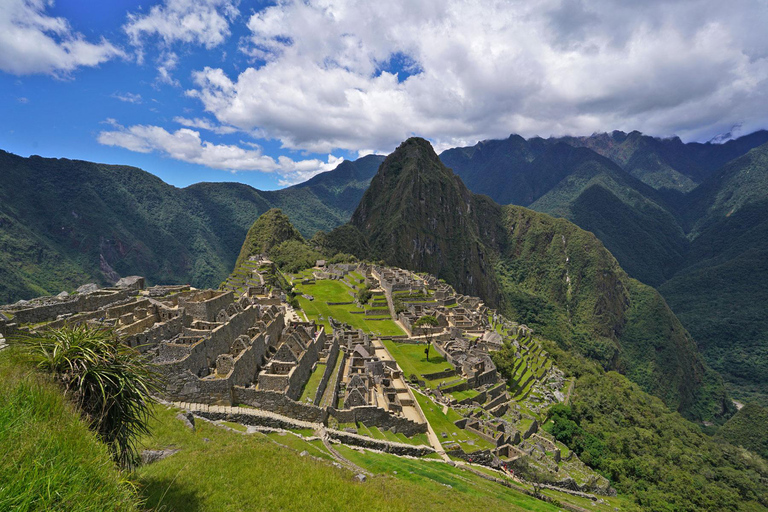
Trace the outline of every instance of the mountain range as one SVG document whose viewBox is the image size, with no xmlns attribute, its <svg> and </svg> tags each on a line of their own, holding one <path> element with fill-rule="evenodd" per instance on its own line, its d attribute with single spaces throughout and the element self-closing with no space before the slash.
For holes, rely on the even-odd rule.
<svg viewBox="0 0 768 512">
<path fill-rule="evenodd" d="M 440 157 L 474 192 L 485 193 L 501 204 L 513 203 L 569 220 L 596 235 L 631 276 L 658 289 L 698 343 L 708 362 L 726 378 L 731 389 L 741 399 L 768 402 L 768 324 L 763 313 L 768 297 L 762 285 L 768 276 L 766 236 L 768 217 L 768 131 L 760 131 L 723 144 L 682 143 L 679 139 L 660 139 L 633 133 L 596 134 L 590 137 L 534 138 L 526 140 L 515 135 L 503 140 L 484 141 L 474 146 L 447 150 Z"/>
<path fill-rule="evenodd" d="M 339 165 L 335 171 L 319 175 L 305 183 L 278 191 L 260 191 L 246 185 L 234 183 L 201 183 L 179 189 L 138 168 L 33 156 L 24 158 L 5 152 L 0 154 L 0 303 L 70 290 L 88 281 L 104 284 L 114 283 L 120 276 L 139 274 L 156 283 L 191 283 L 200 287 L 217 286 L 232 269 L 248 228 L 259 215 L 274 207 L 282 208 L 306 237 L 320 230 L 328 230 L 347 221 L 383 157 L 373 155 Z"/>
<path fill-rule="evenodd" d="M 461 227 L 469 230 L 441 234 L 453 243 L 430 246 L 401 215 L 396 232 L 409 234 L 401 247 L 389 247 L 386 254 L 378 236 L 360 237 L 361 216 L 346 226 L 385 157 L 373 155 L 343 164 L 304 183 L 279 191 L 260 191 L 246 185 L 231 183 L 200 183 L 180 190 L 137 168 L 0 153 L 0 301 L 7 302 L 74 288 L 90 280 L 104 285 L 122 276 L 141 273 L 151 282 L 190 283 L 200 287 L 218 285 L 234 266 L 242 241 L 255 218 L 271 208 L 281 208 L 305 239 L 319 233 L 316 243 L 337 252 L 363 253 L 370 250 L 399 262 L 424 263 L 419 255 L 442 254 L 445 265 L 431 270 L 488 299 L 501 300 L 501 285 L 477 276 L 502 274 L 488 254 L 506 249 L 486 242 L 501 238 L 504 224 L 482 218 L 495 210 L 492 202 L 517 205 L 568 220 L 595 235 L 629 276 L 658 289 L 713 368 L 722 374 L 736 398 L 768 403 L 768 321 L 763 313 L 768 295 L 761 283 L 768 282 L 768 217 L 768 131 L 761 131 L 721 144 L 700 144 L 622 132 L 576 137 L 488 140 L 469 147 L 449 149 L 440 155 L 441 163 L 454 171 L 466 187 L 455 189 L 446 180 L 421 184 L 419 203 L 447 194 L 459 194 L 438 207 L 399 204 L 411 215 L 428 214 L 434 226 L 454 215 L 448 204 L 471 203 L 476 222 Z M 469 191 L 491 197 L 465 200 Z"/>
</svg>

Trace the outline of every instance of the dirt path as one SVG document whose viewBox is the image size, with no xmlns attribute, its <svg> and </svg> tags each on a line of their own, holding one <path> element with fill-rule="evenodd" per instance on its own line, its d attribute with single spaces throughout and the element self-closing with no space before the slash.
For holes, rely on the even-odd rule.
<svg viewBox="0 0 768 512">
<path fill-rule="evenodd" d="M 344 457 L 334 448 L 324 427 L 316 430 L 316 434 L 321 438 L 325 447 L 338 463 L 350 470 L 354 472 L 361 473 L 370 476 L 373 474 L 368 471 L 363 469 L 350 461 Z"/>
</svg>

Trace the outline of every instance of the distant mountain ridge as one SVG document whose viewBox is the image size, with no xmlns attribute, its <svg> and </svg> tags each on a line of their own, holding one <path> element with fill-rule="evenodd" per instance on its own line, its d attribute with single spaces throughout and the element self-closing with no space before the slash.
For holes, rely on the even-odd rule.
<svg viewBox="0 0 768 512">
<path fill-rule="evenodd" d="M 344 162 L 335 170 L 318 175 L 306 183 L 276 191 L 259 191 L 247 185 L 235 183 L 200 183 L 181 189 L 168 185 L 154 175 L 134 167 L 109 165 L 74 160 L 31 157 L 26 159 L 0 150 L 0 303 L 70 290 L 90 280 L 106 285 L 117 276 L 144 274 L 150 282 L 187 283 L 202 287 L 218 285 L 231 271 L 246 233 L 257 217 L 271 208 L 282 208 L 306 238 L 321 230 L 327 231 L 347 221 L 383 157 L 371 155 L 352 162 Z"/>
</svg>

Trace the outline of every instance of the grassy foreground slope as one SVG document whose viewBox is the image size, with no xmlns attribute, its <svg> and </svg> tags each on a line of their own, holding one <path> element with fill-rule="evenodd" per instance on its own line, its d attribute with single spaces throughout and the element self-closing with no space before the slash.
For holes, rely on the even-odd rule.
<svg viewBox="0 0 768 512">
<path fill-rule="evenodd" d="M 332 466 L 324 449 L 288 434 L 284 436 L 254 434 L 244 435 L 198 420 L 196 432 L 189 431 L 175 418 L 176 410 L 159 408 L 156 421 L 151 424 L 153 435 L 143 441 L 145 447 L 153 449 L 176 448 L 179 452 L 165 459 L 139 469 L 137 475 L 148 505 L 159 510 L 188 511 L 302 511 L 310 509 L 317 511 L 364 510 L 371 512 L 408 511 L 462 512 L 468 510 L 516 510 L 555 511 L 559 508 L 497 485 L 482 484 L 483 480 L 439 462 L 415 461 L 404 465 L 411 473 L 369 476 L 365 483 L 357 482 L 350 470 Z M 435 467 L 432 472 L 424 470 L 429 467 Z M 305 450 L 310 455 L 300 456 Z"/>
<path fill-rule="evenodd" d="M 49 379 L 35 372 L 19 362 L 8 348 L 0 352 L 0 455 L 0 510 L 29 511 L 35 510 L 82 511 L 99 512 L 109 510 L 132 511 L 141 509 L 139 500 L 125 476 L 117 470 L 105 445 L 100 443 L 81 418 L 75 408 L 64 398 L 59 387 Z"/>
</svg>

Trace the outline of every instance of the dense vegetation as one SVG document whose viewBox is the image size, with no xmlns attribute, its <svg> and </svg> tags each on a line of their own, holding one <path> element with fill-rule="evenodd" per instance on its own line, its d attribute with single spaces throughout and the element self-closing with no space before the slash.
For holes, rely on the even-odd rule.
<svg viewBox="0 0 768 512">
<path fill-rule="evenodd" d="M 247 230 L 259 215 L 274 207 L 282 208 L 306 237 L 320 230 L 329 230 L 347 221 L 382 157 L 370 156 L 354 162 L 343 162 L 337 170 L 321 174 L 306 183 L 278 191 L 265 192 L 237 183 L 203 183 L 180 189 L 168 185 L 153 175 L 136 168 L 62 159 L 24 158 L 0 151 L 0 304 L 72 289 L 89 281 L 107 284 L 122 276 L 137 274 L 146 276 L 151 283 L 190 283 L 198 287 L 215 286 L 231 272 Z"/>
<path fill-rule="evenodd" d="M 760 455 L 765 459 L 768 460 L 768 418 L 768 409 L 755 404 L 746 404 L 721 428 L 717 431 L 717 437 L 725 440 L 735 445 L 741 446 Z"/>
<path fill-rule="evenodd" d="M 768 506 L 768 463 L 754 454 L 709 437 L 678 414 L 670 412 L 660 400 L 645 393 L 624 377 L 614 372 L 581 376 L 577 381 L 570 406 L 558 405 L 551 409 L 551 421 L 545 426 L 555 437 L 577 453 L 582 460 L 605 475 L 620 492 L 631 494 L 643 510 L 656 511 L 747 510 L 765 510 Z"/>
<path fill-rule="evenodd" d="M 698 343 L 708 363 L 725 377 L 732 392 L 743 401 L 754 400 L 768 406 L 768 318 L 762 313 L 768 300 L 768 292 L 761 283 L 768 281 L 768 131 L 760 131 L 723 144 L 682 143 L 679 138 L 661 139 L 645 136 L 638 132 L 527 140 L 515 135 L 505 140 L 484 141 L 474 146 L 447 150 L 440 158 L 457 172 L 474 192 L 486 193 L 501 204 L 512 203 L 565 218 L 596 235 L 631 276 L 658 288 Z"/>
</svg>

